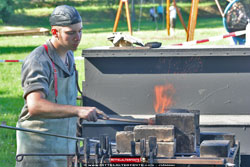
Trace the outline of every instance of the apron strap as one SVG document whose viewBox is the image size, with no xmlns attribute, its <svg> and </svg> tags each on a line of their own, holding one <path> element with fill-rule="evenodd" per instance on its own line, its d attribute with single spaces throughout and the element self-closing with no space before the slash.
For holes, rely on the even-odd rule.
<svg viewBox="0 0 250 167">
<path fill-rule="evenodd" d="M 46 44 L 44 44 L 43 47 L 44 47 L 46 51 L 48 56 L 50 59 L 52 63 L 54 76 L 54 81 L 55 95 L 55 102 L 57 103 L 58 90 L 57 83 L 57 71 L 55 67 L 54 61 L 52 59 L 49 55 L 48 50 L 48 48 Z"/>
<path fill-rule="evenodd" d="M 80 89 L 78 82 L 79 76 L 78 77 L 78 72 L 76 68 L 76 64 L 74 64 L 74 68 L 76 75 L 76 83 L 78 92 L 82 95 L 80 96 L 83 97 L 83 94 L 81 90 Z"/>
</svg>

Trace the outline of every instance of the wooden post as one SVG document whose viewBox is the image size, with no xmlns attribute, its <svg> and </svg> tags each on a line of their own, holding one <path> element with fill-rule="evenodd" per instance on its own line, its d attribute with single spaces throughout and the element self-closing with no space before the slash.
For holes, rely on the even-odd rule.
<svg viewBox="0 0 250 167">
<path fill-rule="evenodd" d="M 182 25 L 184 28 L 187 34 L 187 29 L 184 21 L 181 13 L 179 9 L 176 4 L 176 2 L 177 1 L 173 0 L 173 4 L 176 9 L 178 15 Z"/>
<path fill-rule="evenodd" d="M 128 4 L 128 0 L 120 0 L 119 6 L 118 9 L 116 16 L 115 23 L 114 22 L 113 32 L 116 32 L 120 17 L 123 5 L 123 3 L 125 3 L 126 13 L 128 28 L 129 31 L 132 36 L 132 28 L 130 18 L 129 8 Z"/>
<path fill-rule="evenodd" d="M 192 41 L 194 38 L 194 32 L 196 25 L 198 12 L 198 8 L 199 0 L 192 0 L 191 8 L 190 10 L 189 21 L 188 26 L 187 41 Z"/>
<path fill-rule="evenodd" d="M 169 12 L 170 4 L 170 0 L 166 0 L 166 24 L 168 36 L 170 35 L 170 10 Z"/>
<path fill-rule="evenodd" d="M 116 32 L 120 17 L 123 4 L 123 1 L 121 0 L 120 1 L 118 9 L 116 16 L 115 23 L 113 28 L 113 32 Z"/>
<path fill-rule="evenodd" d="M 125 4 L 126 12 L 127 21 L 128 29 L 130 33 L 131 36 L 132 34 L 132 28 L 131 24 L 130 15 L 128 3 L 128 0 L 125 0 Z"/>
</svg>

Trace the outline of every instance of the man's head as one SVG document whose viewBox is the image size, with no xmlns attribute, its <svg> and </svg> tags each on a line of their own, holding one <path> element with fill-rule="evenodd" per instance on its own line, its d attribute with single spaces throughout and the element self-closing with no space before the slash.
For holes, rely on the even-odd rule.
<svg viewBox="0 0 250 167">
<path fill-rule="evenodd" d="M 52 13 L 49 20 L 51 26 L 67 26 L 81 22 L 82 22 L 81 16 L 80 15 L 77 10 L 73 7 L 66 5 L 60 5 L 62 6 L 57 6 Z"/>
<path fill-rule="evenodd" d="M 72 51 L 76 50 L 79 44 L 81 39 L 82 27 L 82 21 L 81 17 L 76 9 L 73 7 L 65 5 L 62 5 L 55 8 L 50 17 L 50 25 L 52 26 L 51 31 L 56 45 L 64 48 L 68 50 L 72 50 Z"/>
</svg>

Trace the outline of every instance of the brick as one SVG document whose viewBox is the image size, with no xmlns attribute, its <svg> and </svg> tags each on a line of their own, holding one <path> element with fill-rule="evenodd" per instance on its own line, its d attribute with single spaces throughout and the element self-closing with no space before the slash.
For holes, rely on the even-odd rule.
<svg viewBox="0 0 250 167">
<path fill-rule="evenodd" d="M 197 121 L 195 118 L 195 114 L 193 113 L 165 113 L 163 114 L 157 114 L 156 117 L 156 125 L 174 125 L 174 127 L 178 129 L 184 133 L 189 134 L 194 134 L 196 133 Z"/>
<path fill-rule="evenodd" d="M 190 111 L 186 109 L 174 108 L 169 108 L 164 111 L 166 113 L 190 113 Z"/>
<path fill-rule="evenodd" d="M 158 148 L 157 153 L 157 157 L 174 157 L 176 148 L 176 142 L 174 141 L 172 142 L 157 142 L 157 146 Z M 136 142 L 136 154 L 139 155 L 140 155 L 140 142 Z M 149 146 L 147 141 L 146 144 L 146 155 L 149 155 Z"/>
<path fill-rule="evenodd" d="M 200 111 L 198 110 L 190 110 L 189 109 L 190 113 L 194 113 L 195 115 L 195 119 L 196 133 L 196 145 L 200 145 L 200 125 L 199 127 L 200 123 Z"/>
<path fill-rule="evenodd" d="M 124 131 L 133 131 L 135 126 L 125 126 L 124 129 Z"/>
<path fill-rule="evenodd" d="M 155 136 L 157 139 L 157 141 L 167 142 L 174 141 L 175 137 L 174 126 L 172 125 L 138 125 L 134 127 L 135 141 L 137 142 L 141 141 L 139 140 L 145 138 L 147 141 L 149 136 Z"/>
<path fill-rule="evenodd" d="M 134 141 L 134 133 L 130 131 L 118 131 L 120 132 L 116 132 L 116 145 L 117 143 L 116 148 L 118 153 L 130 153 L 131 151 L 131 141 Z"/>
<path fill-rule="evenodd" d="M 163 125 L 174 125 L 175 129 L 176 145 L 176 153 L 194 153 L 196 150 L 197 140 L 199 133 L 199 127 L 197 118 L 199 117 L 193 113 L 165 113 L 163 114 L 157 114 L 156 117 L 156 124 Z"/>
<path fill-rule="evenodd" d="M 201 142 L 200 139 L 200 128 L 198 128 L 200 127 L 196 128 L 196 145 L 198 145 L 199 146 Z"/>
<path fill-rule="evenodd" d="M 228 157 L 230 152 L 230 141 L 228 140 L 205 140 L 201 143 L 200 148 L 200 157 L 206 157 L 210 158 L 219 157 Z"/>
<path fill-rule="evenodd" d="M 220 132 L 201 132 L 200 135 L 200 140 L 201 142 L 205 140 L 229 140 L 230 142 L 230 147 L 234 147 L 235 143 L 235 135 L 234 133 Z"/>
<path fill-rule="evenodd" d="M 196 152 L 196 135 L 190 134 L 189 135 L 187 134 L 182 133 L 177 130 L 176 135 L 176 153 L 192 153 Z"/>
<path fill-rule="evenodd" d="M 189 110 L 189 112 L 195 114 L 195 125 L 197 126 L 198 125 L 199 127 L 200 121 L 200 111 L 198 110 Z M 196 128 L 197 128 L 197 127 L 196 126 Z"/>
</svg>

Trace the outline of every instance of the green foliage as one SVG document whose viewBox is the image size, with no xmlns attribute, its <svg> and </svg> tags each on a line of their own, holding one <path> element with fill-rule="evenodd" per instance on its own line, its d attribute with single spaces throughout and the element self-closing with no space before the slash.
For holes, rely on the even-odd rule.
<svg viewBox="0 0 250 167">
<path fill-rule="evenodd" d="M 14 11 L 13 6 L 13 0 L 0 0 L 0 20 L 1 18 L 4 23 L 7 23 L 11 15 Z"/>
<path fill-rule="evenodd" d="M 27 0 L 0 0 L 0 21 L 1 19 L 4 23 L 8 23 L 10 18 L 14 13 L 15 9 L 22 9 L 23 7 L 23 3 L 29 1 Z"/>
</svg>

